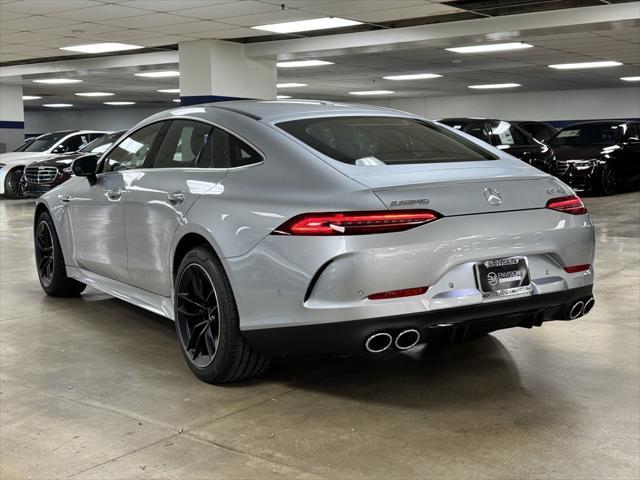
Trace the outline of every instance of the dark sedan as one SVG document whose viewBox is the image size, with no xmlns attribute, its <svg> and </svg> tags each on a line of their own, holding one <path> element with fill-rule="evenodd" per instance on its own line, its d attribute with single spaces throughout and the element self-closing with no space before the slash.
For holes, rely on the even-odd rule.
<svg viewBox="0 0 640 480">
<path fill-rule="evenodd" d="M 557 155 L 550 172 L 577 190 L 586 191 L 607 195 L 615 193 L 624 184 L 640 184 L 640 122 L 635 121 L 614 120 L 579 123 L 563 128 L 548 142 Z"/>
<path fill-rule="evenodd" d="M 24 173 L 22 179 L 22 183 L 24 194 L 28 196 L 38 196 L 68 180 L 71 175 L 71 165 L 73 160 L 83 155 L 92 154 L 100 155 L 104 152 L 119 138 L 127 131 L 123 130 L 105 135 L 89 143 L 78 151 L 70 153 L 57 155 L 53 155 L 49 158 L 31 163 L 24 169 Z"/>
<path fill-rule="evenodd" d="M 545 144 L 535 139 L 521 128 L 510 122 L 494 119 L 460 118 L 447 118 L 438 121 L 482 140 L 510 154 L 543 171 L 548 171 L 554 157 L 553 151 Z"/>
</svg>

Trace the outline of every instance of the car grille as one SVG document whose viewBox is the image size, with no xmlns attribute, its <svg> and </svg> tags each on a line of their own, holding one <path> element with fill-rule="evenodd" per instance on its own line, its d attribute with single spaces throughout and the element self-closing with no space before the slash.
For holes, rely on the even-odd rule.
<svg viewBox="0 0 640 480">
<path fill-rule="evenodd" d="M 569 169 L 569 163 L 564 161 L 556 161 L 553 166 L 552 173 L 556 176 L 561 176 L 565 174 L 566 174 Z"/>
<path fill-rule="evenodd" d="M 55 179 L 58 173 L 57 167 L 51 166 L 29 166 L 25 168 L 25 176 L 26 180 L 30 183 L 37 184 L 44 184 L 49 183 Z"/>
</svg>

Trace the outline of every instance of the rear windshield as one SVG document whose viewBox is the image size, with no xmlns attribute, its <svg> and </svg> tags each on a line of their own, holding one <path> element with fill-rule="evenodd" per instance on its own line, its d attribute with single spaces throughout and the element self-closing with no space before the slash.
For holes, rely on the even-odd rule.
<svg viewBox="0 0 640 480">
<path fill-rule="evenodd" d="M 417 120 L 394 117 L 368 116 L 341 116 L 295 120 L 279 123 L 277 126 L 318 151 L 336 160 L 353 165 L 388 165 L 493 160 L 499 158 L 469 141 L 442 127 Z"/>
<path fill-rule="evenodd" d="M 556 136 L 549 141 L 549 145 L 554 146 L 608 146 L 616 144 L 623 126 L 619 124 L 585 124 L 566 127 L 558 132 Z"/>
</svg>

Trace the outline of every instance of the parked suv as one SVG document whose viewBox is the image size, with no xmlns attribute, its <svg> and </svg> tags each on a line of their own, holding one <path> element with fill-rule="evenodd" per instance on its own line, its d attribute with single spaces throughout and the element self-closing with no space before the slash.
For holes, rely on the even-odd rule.
<svg viewBox="0 0 640 480">
<path fill-rule="evenodd" d="M 25 166 L 37 160 L 47 157 L 51 154 L 59 154 L 77 151 L 88 143 L 105 134 L 106 132 L 86 130 L 79 131 L 65 130 L 39 136 L 21 151 L 0 154 L 0 193 L 10 198 L 19 198 L 23 196 L 22 181 L 23 170 Z"/>
<path fill-rule="evenodd" d="M 23 193 L 27 196 L 38 196 L 56 186 L 68 180 L 71 176 L 71 165 L 74 160 L 82 155 L 93 154 L 99 157 L 119 138 L 127 131 L 123 130 L 117 132 L 106 134 L 86 145 L 76 152 L 66 154 L 52 155 L 45 159 L 34 162 L 25 167 L 22 179 Z"/>
<path fill-rule="evenodd" d="M 554 155 L 553 151 L 545 144 L 535 139 L 528 133 L 513 123 L 502 120 L 492 119 L 460 118 L 447 118 L 438 121 L 473 136 L 510 154 L 543 171 L 548 171 Z"/>
</svg>

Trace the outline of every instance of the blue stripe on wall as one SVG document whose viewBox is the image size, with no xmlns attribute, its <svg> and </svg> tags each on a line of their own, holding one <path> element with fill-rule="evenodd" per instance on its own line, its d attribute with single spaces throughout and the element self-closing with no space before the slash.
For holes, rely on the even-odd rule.
<svg viewBox="0 0 640 480">
<path fill-rule="evenodd" d="M 0 120 L 0 129 L 24 129 L 24 122 L 18 121 L 6 121 Z"/>
<path fill-rule="evenodd" d="M 238 100 L 248 100 L 248 98 L 240 97 L 221 96 L 213 95 L 207 95 L 203 96 L 181 96 L 181 106 L 186 106 L 207 103 L 211 103 L 227 101 Z"/>
</svg>

